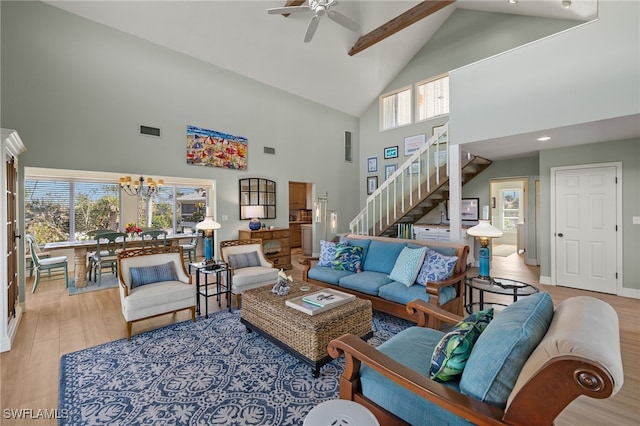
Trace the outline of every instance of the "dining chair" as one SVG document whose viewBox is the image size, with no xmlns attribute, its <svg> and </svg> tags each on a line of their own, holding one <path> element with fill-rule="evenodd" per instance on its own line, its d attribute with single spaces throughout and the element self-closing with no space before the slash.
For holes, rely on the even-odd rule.
<svg viewBox="0 0 640 426">
<path fill-rule="evenodd" d="M 198 234 L 193 234 L 188 243 L 179 245 L 183 248 L 183 256 L 188 257 L 189 262 L 194 262 L 196 259 L 196 251 L 198 243 L 200 238 Z"/>
<path fill-rule="evenodd" d="M 99 287 L 101 283 L 101 277 L 103 269 L 110 268 L 112 274 L 117 273 L 117 254 L 126 249 L 126 241 L 127 233 L 111 231 L 96 234 L 96 250 L 94 254 L 92 264 L 89 270 L 89 280 L 93 271 L 94 280 Z"/>
<path fill-rule="evenodd" d="M 49 272 L 49 276 L 52 276 L 50 272 L 54 271 L 63 272 L 65 283 L 65 287 L 68 287 L 68 261 L 66 256 L 62 256 L 43 258 L 41 259 L 38 254 L 37 245 L 33 236 L 27 234 L 26 239 L 28 243 L 34 270 L 35 270 L 35 276 L 32 293 L 34 293 L 40 281 L 42 272 L 45 271 Z"/>
<path fill-rule="evenodd" d="M 103 228 L 91 230 L 86 232 L 87 240 L 94 240 L 97 235 L 104 233 L 115 232 L 113 230 Z M 87 263 L 87 269 L 89 272 L 89 280 L 91 280 L 92 272 L 91 274 L 92 269 L 91 268 L 94 262 L 95 251 L 89 251 L 87 254 L 86 265 Z"/>
<path fill-rule="evenodd" d="M 167 231 L 160 229 L 147 229 L 140 233 L 142 247 L 151 247 L 164 246 L 168 245 L 167 236 Z"/>
<path fill-rule="evenodd" d="M 26 260 L 26 268 L 29 272 L 29 277 L 33 276 L 34 267 L 34 263 L 32 259 L 31 253 L 31 249 L 27 248 L 25 256 Z M 38 258 L 41 259 L 50 258 L 52 253 L 46 252 L 41 250 L 36 243 L 35 247 Z"/>
</svg>

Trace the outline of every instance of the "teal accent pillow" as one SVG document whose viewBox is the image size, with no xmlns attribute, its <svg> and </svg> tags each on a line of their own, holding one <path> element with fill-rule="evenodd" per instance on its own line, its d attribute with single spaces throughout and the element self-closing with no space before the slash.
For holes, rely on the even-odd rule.
<svg viewBox="0 0 640 426">
<path fill-rule="evenodd" d="M 171 261 L 164 264 L 144 267 L 130 267 L 131 279 L 131 288 L 133 289 L 141 286 L 158 282 L 171 281 L 178 281 L 175 269 L 174 262 Z"/>
<path fill-rule="evenodd" d="M 397 258 L 393 269 L 388 277 L 393 280 L 401 283 L 408 287 L 413 284 L 423 263 L 426 252 L 426 247 L 418 248 L 412 248 L 404 247 Z"/>
<path fill-rule="evenodd" d="M 336 243 L 322 240 L 320 242 L 321 249 L 320 253 L 319 260 L 316 266 L 331 267 L 333 262 L 335 258 L 336 250 Z"/>
<path fill-rule="evenodd" d="M 229 265 L 234 269 L 240 269 L 253 266 L 259 266 L 261 265 L 259 257 L 257 251 L 251 251 L 251 252 L 232 254 L 228 256 Z"/>
<path fill-rule="evenodd" d="M 362 272 L 361 259 L 362 259 L 363 247 L 356 247 L 341 243 L 337 243 L 336 246 L 336 252 L 333 264 L 333 269 L 340 270 L 344 270 L 352 272 Z"/>
<path fill-rule="evenodd" d="M 452 275 L 458 259 L 457 256 L 445 256 L 429 248 L 427 248 L 425 259 L 416 279 L 417 284 L 426 286 L 427 282 L 435 282 L 442 281 L 448 278 Z"/>
<path fill-rule="evenodd" d="M 361 262 L 364 265 L 369 247 L 371 243 L 371 239 L 361 239 L 347 238 L 346 236 L 342 236 L 339 242 L 347 244 L 351 246 L 363 247 L 363 252 L 361 256 L 362 257 Z"/>
<path fill-rule="evenodd" d="M 478 338 L 493 318 L 494 310 L 491 308 L 471 314 L 455 326 L 453 330 L 444 335 L 436 347 L 432 356 L 429 377 L 438 382 L 444 382 L 458 379 L 461 376 L 473 347 Z"/>
</svg>

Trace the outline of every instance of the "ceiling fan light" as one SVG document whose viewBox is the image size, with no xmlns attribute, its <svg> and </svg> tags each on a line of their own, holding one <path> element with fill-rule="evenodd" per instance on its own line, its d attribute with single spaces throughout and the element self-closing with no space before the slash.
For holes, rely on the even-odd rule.
<svg viewBox="0 0 640 426">
<path fill-rule="evenodd" d="M 561 3 L 562 7 L 566 9 L 570 8 L 572 4 L 571 0 L 563 0 Z"/>
</svg>

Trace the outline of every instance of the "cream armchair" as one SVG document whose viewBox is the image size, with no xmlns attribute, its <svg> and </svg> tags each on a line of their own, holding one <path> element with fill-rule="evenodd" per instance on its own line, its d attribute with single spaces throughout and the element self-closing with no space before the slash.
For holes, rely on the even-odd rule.
<svg viewBox="0 0 640 426">
<path fill-rule="evenodd" d="M 196 303 L 196 288 L 191 283 L 191 277 L 184 268 L 182 248 L 178 246 L 165 246 L 163 247 L 150 247 L 124 251 L 118 254 L 118 273 L 120 285 L 120 296 L 123 316 L 127 324 L 127 339 L 131 340 L 132 322 L 186 309 L 190 309 L 192 321 L 196 321 L 195 313 Z"/>
<path fill-rule="evenodd" d="M 236 305 L 240 309 L 241 301 L 241 296 L 244 291 L 268 285 L 273 285 L 277 282 L 279 269 L 273 267 L 273 263 L 266 259 L 262 249 L 262 241 L 259 239 L 249 239 L 245 240 L 229 240 L 220 242 L 220 251 L 222 260 L 228 264 L 232 272 L 232 292 L 236 297 Z"/>
</svg>

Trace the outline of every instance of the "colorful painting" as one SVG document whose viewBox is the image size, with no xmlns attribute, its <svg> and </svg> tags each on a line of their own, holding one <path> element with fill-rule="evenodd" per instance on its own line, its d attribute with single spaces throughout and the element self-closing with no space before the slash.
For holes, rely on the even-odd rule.
<svg viewBox="0 0 640 426">
<path fill-rule="evenodd" d="M 209 130 L 193 126 L 187 126 L 187 164 L 242 170 L 247 170 L 248 142 L 245 137 L 231 135 L 213 130 Z"/>
</svg>

